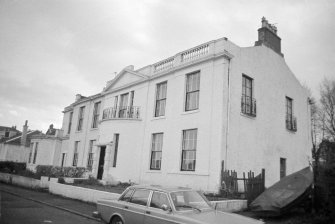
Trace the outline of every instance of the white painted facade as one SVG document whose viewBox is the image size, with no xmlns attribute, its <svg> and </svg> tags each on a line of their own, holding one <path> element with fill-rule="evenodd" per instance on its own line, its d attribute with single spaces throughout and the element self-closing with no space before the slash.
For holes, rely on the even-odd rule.
<svg viewBox="0 0 335 224">
<path fill-rule="evenodd" d="M 31 140 L 29 151 L 29 155 L 26 158 L 27 168 L 31 170 L 35 170 L 37 165 L 46 165 L 57 166 L 60 159 L 60 157 L 61 153 L 60 153 L 62 141 L 60 137 L 43 135 L 35 135 Z"/>
<path fill-rule="evenodd" d="M 266 175 L 266 186 L 269 186 L 280 179 L 280 158 L 286 159 L 286 175 L 308 166 L 311 158 L 310 117 L 307 92 L 298 81 L 288 67 L 282 55 L 263 45 L 245 48 L 239 47 L 226 39 L 222 38 L 195 47 L 155 64 L 136 70 L 129 66 L 122 70 L 104 89 L 100 94 L 86 98 L 81 98 L 64 110 L 63 129 L 66 136 L 63 140 L 61 153 L 68 153 L 64 166 L 72 166 L 75 142 L 79 141 L 77 166 L 87 166 L 89 144 L 90 140 L 96 140 L 93 148 L 94 158 L 92 173 L 97 177 L 101 148 L 105 148 L 105 152 L 102 179 L 108 182 L 128 182 L 187 186 L 208 191 L 218 191 L 221 183 L 220 176 L 222 160 L 226 169 L 236 170 L 239 174 L 251 170 L 258 174 L 264 167 Z M 181 171 L 183 130 L 197 129 L 195 171 Z M 186 75 L 196 71 L 200 71 L 199 105 L 197 110 L 185 111 L 186 91 Z M 253 79 L 252 97 L 256 99 L 257 111 L 255 117 L 241 113 L 242 76 L 243 74 Z M 116 105 L 120 108 L 120 95 L 128 93 L 127 107 L 139 108 L 139 113 L 132 113 L 131 118 L 115 118 L 111 115 L 102 115 Z M 153 133 L 163 133 L 161 168 L 157 170 L 150 169 Z M 167 82 L 165 116 L 155 117 L 155 104 L 157 83 Z M 286 96 L 293 100 L 293 114 L 297 119 L 297 132 L 286 129 Z M 92 129 L 93 110 L 95 102 L 101 102 L 98 128 Z M 77 131 L 79 107 L 86 106 L 82 131 Z M 69 116 L 73 111 L 72 126 L 68 135 Z M 119 135 L 118 145 L 116 154 L 116 138 L 115 134 Z M 129 100 L 132 90 L 134 94 L 132 104 Z M 59 164 L 63 163 L 60 155 Z M 114 103 L 117 95 L 118 102 Z"/>
</svg>

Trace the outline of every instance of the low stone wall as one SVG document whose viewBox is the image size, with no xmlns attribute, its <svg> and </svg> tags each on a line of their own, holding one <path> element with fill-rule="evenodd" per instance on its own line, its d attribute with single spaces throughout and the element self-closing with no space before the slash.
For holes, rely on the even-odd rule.
<svg viewBox="0 0 335 224">
<path fill-rule="evenodd" d="M 95 203 L 100 199 L 116 199 L 121 195 L 119 194 L 113 193 L 95 190 L 93 189 L 86 188 L 63 184 L 52 182 L 50 182 L 49 187 L 49 192 L 58 195 L 83 201 Z"/>
<path fill-rule="evenodd" d="M 11 183 L 12 179 L 11 181 L 11 174 L 5 173 L 1 173 L 0 171 L 0 181 L 3 182 L 7 183 Z"/>
<path fill-rule="evenodd" d="M 47 188 L 47 184 L 44 182 L 40 180 L 22 176 L 12 174 L 4 173 L 0 173 L 0 181 L 10 184 L 11 184 L 28 188 L 33 188 L 31 189 L 40 188 Z"/>
<path fill-rule="evenodd" d="M 223 201 L 211 201 L 211 202 L 216 209 L 216 210 L 220 211 L 229 212 L 235 212 L 242 211 L 247 209 L 247 200 L 225 200 Z"/>
<path fill-rule="evenodd" d="M 5 173 L 0 173 L 0 181 L 6 183 L 25 187 L 30 188 L 49 188 L 49 192 L 58 195 L 87 202 L 96 203 L 100 199 L 117 199 L 121 194 L 107 192 L 86 188 L 63 184 L 58 183 L 58 178 L 41 177 L 41 180 L 26 177 Z M 247 209 L 247 200 L 225 200 L 223 201 L 211 201 L 212 204 L 217 210 L 227 212 L 233 212 L 242 211 Z"/>
</svg>

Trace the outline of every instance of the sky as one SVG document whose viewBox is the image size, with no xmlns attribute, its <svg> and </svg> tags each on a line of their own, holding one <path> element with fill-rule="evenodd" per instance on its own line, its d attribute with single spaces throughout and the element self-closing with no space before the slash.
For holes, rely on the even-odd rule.
<svg viewBox="0 0 335 224">
<path fill-rule="evenodd" d="M 88 96 L 101 92 L 106 83 L 125 67 L 133 64 L 136 69 L 162 60 L 182 51 L 208 41 L 226 37 L 240 47 L 253 46 L 257 38 L 257 30 L 261 25 L 261 17 L 266 17 L 269 22 L 276 25 L 282 41 L 282 52 L 288 65 L 301 83 L 311 89 L 314 96 L 318 97 L 320 83 L 324 78 L 335 79 L 335 1 L 331 0 L 219 0 L 119 0 L 0 0 L 0 126 L 16 126 L 20 131 L 26 119 L 30 129 L 46 131 L 51 123 L 57 128 L 61 128 L 64 108 L 74 102 L 76 93 Z"/>
</svg>

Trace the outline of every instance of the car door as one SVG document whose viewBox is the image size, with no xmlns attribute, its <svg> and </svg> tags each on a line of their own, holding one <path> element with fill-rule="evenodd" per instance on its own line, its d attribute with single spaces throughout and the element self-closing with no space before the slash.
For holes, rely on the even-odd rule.
<svg viewBox="0 0 335 224">
<path fill-rule="evenodd" d="M 143 224 L 144 222 L 144 215 L 147 207 L 148 199 L 150 194 L 150 190 L 146 189 L 135 189 L 135 190 L 130 199 L 128 203 L 124 204 L 124 218 L 125 224 Z"/>
<path fill-rule="evenodd" d="M 155 191 L 152 194 L 150 202 L 145 212 L 144 223 L 147 224 L 168 224 L 177 223 L 174 221 L 174 216 L 171 210 L 171 205 L 167 194 L 163 192 Z M 162 208 L 163 205 L 165 205 L 170 209 L 166 211 L 165 212 Z"/>
</svg>

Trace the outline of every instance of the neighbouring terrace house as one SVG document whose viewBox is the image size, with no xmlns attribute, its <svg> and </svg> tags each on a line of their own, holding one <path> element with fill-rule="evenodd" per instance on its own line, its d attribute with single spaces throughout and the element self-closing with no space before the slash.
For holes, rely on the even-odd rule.
<svg viewBox="0 0 335 224">
<path fill-rule="evenodd" d="M 166 59 L 136 70 L 131 66 L 126 66 L 113 80 L 108 81 L 102 92 L 89 97 L 77 95 L 74 103 L 64 109 L 63 127 L 64 134 L 59 165 L 66 166 L 84 166 L 90 169 L 93 176 L 108 182 L 132 182 L 146 184 L 178 185 L 216 192 L 221 186 L 221 169 L 236 170 L 239 174 L 250 170 L 259 173 L 263 167 L 266 173 L 265 184 L 268 187 L 284 176 L 308 166 L 311 158 L 310 119 L 310 110 L 307 91 L 299 82 L 286 63 L 281 48 L 281 40 L 277 33 L 277 28 L 263 18 L 262 25 L 258 30 L 258 39 L 252 47 L 240 47 L 225 38 L 217 39 L 178 53 Z"/>
<path fill-rule="evenodd" d="M 62 139 L 62 130 L 54 128 L 52 123 L 49 128 L 45 134 L 41 133 L 32 136 L 29 150 L 29 154 L 26 161 L 27 163 L 27 168 L 31 170 L 35 170 L 37 165 L 47 165 L 58 166 L 59 160 L 60 160 Z"/>
<path fill-rule="evenodd" d="M 40 131 L 36 130 L 28 130 L 28 121 L 26 121 L 21 134 L 20 135 L 16 135 L 0 143 L 0 161 L 5 161 L 22 162 L 26 162 L 29 154 L 29 144 L 30 146 L 32 136 L 41 133 Z"/>
<path fill-rule="evenodd" d="M 16 126 L 8 127 L 4 126 L 0 126 L 0 142 L 3 142 L 17 135 L 21 134 L 21 132 L 20 131 L 16 129 Z"/>
</svg>

